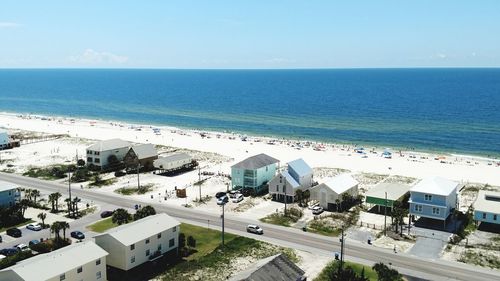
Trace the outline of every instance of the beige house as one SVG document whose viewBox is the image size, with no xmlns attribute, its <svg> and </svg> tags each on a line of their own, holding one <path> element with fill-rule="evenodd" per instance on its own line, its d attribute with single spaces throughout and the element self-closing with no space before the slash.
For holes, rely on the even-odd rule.
<svg viewBox="0 0 500 281">
<path fill-rule="evenodd" d="M 93 164 L 101 169 L 105 169 L 109 164 L 109 159 L 112 155 L 116 156 L 118 161 L 122 161 L 129 149 L 130 143 L 126 141 L 119 139 L 111 139 L 98 142 L 88 147 L 86 151 L 87 159 L 87 165 Z"/>
<path fill-rule="evenodd" d="M 336 200 L 342 200 L 342 194 L 345 193 L 349 194 L 353 196 L 358 196 L 358 188 L 359 182 L 354 179 L 351 175 L 347 174 L 343 174 L 330 179 L 310 189 L 311 195 L 311 199 L 318 201 L 320 205 L 325 209 L 330 210 L 334 209 L 336 204 Z"/>
<path fill-rule="evenodd" d="M 80 243 L 76 243 L 46 254 L 41 254 L 31 258 L 22 261 L 12 266 L 0 271 L 0 280 L 5 281 L 61 281 L 65 280 L 72 281 L 94 281 L 103 281 L 107 280 L 106 269 L 106 257 L 108 253 L 91 241 L 88 241 Z"/>
<path fill-rule="evenodd" d="M 164 213 L 160 213 L 112 229 L 105 233 L 95 237 L 96 244 L 108 252 L 107 265 L 126 271 L 147 262 L 158 258 L 167 253 L 177 253 L 179 230 L 180 222 Z"/>
<path fill-rule="evenodd" d="M 156 159 L 158 159 L 158 154 L 156 149 L 153 144 L 139 144 L 131 147 L 124 157 L 124 162 L 127 168 L 132 169 L 136 169 L 138 164 L 143 167 L 147 170 L 151 170 L 153 168 L 153 164 Z"/>
</svg>

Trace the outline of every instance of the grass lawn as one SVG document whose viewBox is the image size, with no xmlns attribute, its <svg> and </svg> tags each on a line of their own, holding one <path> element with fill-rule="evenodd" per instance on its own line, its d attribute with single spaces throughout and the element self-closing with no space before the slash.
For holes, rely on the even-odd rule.
<svg viewBox="0 0 500 281">
<path fill-rule="evenodd" d="M 100 233 L 105 232 L 105 231 L 114 227 L 118 226 L 118 224 L 112 222 L 112 217 L 110 217 L 103 220 L 101 220 L 91 225 L 90 225 L 86 227 L 92 231 Z"/>
<path fill-rule="evenodd" d="M 249 266 L 257 260 L 280 253 L 286 254 L 293 261 L 297 263 L 298 259 L 293 250 L 280 247 L 256 240 L 231 234 L 225 234 L 225 246 L 221 249 L 221 232 L 219 231 L 187 224 L 181 224 L 181 231 L 186 237 L 193 236 L 196 241 L 196 251 L 192 254 L 166 270 L 160 280 L 185 280 L 186 276 L 193 277 L 198 276 L 200 280 L 208 281 L 213 280 L 225 280 L 229 275 L 234 275 L 236 271 L 242 269 L 237 269 L 238 260 L 245 259 L 249 259 Z"/>
<path fill-rule="evenodd" d="M 35 222 L 35 221 L 30 219 L 16 225 L 4 227 L 0 227 L 0 232 L 6 231 L 7 229 L 16 227 L 17 228 L 24 226 L 30 223 Z"/>
<path fill-rule="evenodd" d="M 376 281 L 378 280 L 378 276 L 376 272 L 369 266 L 364 265 L 347 261 L 345 261 L 343 266 L 349 266 L 359 275 L 360 275 L 364 267 L 364 275 L 371 281 Z M 328 281 L 330 280 L 329 276 L 332 271 L 338 269 L 337 261 L 336 261 L 329 263 L 322 271 L 314 280 L 315 281 Z"/>
</svg>

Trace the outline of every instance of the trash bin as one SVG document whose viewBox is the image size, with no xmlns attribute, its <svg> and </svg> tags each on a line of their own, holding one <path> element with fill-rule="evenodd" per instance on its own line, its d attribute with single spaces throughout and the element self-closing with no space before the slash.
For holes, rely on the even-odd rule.
<svg viewBox="0 0 500 281">
<path fill-rule="evenodd" d="M 301 228 L 303 229 L 302 230 L 305 232 L 307 231 L 307 227 L 305 226 Z"/>
</svg>

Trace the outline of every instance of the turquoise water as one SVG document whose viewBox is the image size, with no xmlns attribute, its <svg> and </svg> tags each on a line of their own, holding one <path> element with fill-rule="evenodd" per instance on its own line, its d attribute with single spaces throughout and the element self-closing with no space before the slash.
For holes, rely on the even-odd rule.
<svg viewBox="0 0 500 281">
<path fill-rule="evenodd" d="M 395 147 L 500 156 L 500 69 L 363 69 L 341 70 L 14 70 L 0 70 L 0 111 L 95 118 L 202 129 L 337 142 L 380 145 Z"/>
</svg>

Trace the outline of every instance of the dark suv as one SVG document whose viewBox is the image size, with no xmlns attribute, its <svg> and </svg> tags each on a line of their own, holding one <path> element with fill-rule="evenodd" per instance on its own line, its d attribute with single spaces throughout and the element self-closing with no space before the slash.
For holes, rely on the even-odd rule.
<svg viewBox="0 0 500 281">
<path fill-rule="evenodd" d="M 22 231 L 17 228 L 11 228 L 6 231 L 7 236 L 8 235 L 14 237 L 21 237 L 22 235 Z"/>
</svg>

